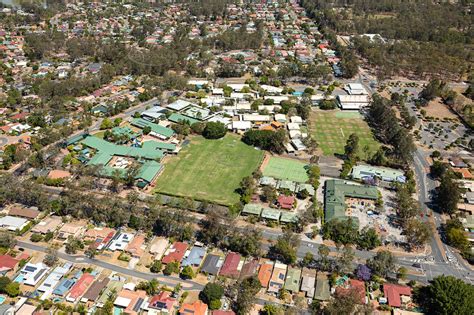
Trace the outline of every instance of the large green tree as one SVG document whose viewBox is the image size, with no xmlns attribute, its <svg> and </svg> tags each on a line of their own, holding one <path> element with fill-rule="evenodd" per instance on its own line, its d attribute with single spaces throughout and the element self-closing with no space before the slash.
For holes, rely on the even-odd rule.
<svg viewBox="0 0 474 315">
<path fill-rule="evenodd" d="M 452 276 L 446 276 L 442 275 L 433 279 L 428 286 L 421 289 L 418 299 L 426 314 L 443 315 L 449 315 L 453 314 L 464 315 L 471 315 L 474 309 L 474 286 L 468 284 L 463 281 Z"/>
</svg>

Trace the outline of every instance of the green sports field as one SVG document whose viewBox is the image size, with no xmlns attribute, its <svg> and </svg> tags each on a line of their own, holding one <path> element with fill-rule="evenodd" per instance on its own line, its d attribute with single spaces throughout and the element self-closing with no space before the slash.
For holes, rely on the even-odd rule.
<svg viewBox="0 0 474 315">
<path fill-rule="evenodd" d="M 262 172 L 264 176 L 267 176 L 279 179 L 295 181 L 296 182 L 306 182 L 308 179 L 306 168 L 307 164 L 300 162 L 300 161 L 283 158 L 275 157 L 270 157 L 268 162 L 265 166 Z"/>
<path fill-rule="evenodd" d="M 223 138 L 216 140 L 208 140 L 201 137 L 191 137 L 191 143 L 180 151 L 177 156 L 170 157 L 165 164 L 165 169 L 157 180 L 155 191 L 166 194 L 193 198 L 199 200 L 205 200 L 226 205 L 230 205 L 239 201 L 239 196 L 235 191 L 239 186 L 241 179 L 252 174 L 259 166 L 263 157 L 263 152 L 255 149 L 243 143 L 237 135 L 229 134 Z"/>
<path fill-rule="evenodd" d="M 369 156 L 376 152 L 379 147 L 379 143 L 375 139 L 369 127 L 360 114 L 355 112 L 327 111 L 318 110 L 311 112 L 310 118 L 310 131 L 316 140 L 325 155 L 344 154 L 344 147 L 349 136 L 353 133 L 357 134 L 359 138 L 359 157 L 364 160 Z M 368 154 L 365 153 L 364 146 L 369 148 Z"/>
</svg>

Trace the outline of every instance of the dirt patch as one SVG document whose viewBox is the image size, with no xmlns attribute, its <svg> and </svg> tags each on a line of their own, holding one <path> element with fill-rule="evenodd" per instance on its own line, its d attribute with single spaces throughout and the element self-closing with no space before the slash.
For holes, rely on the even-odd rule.
<svg viewBox="0 0 474 315">
<path fill-rule="evenodd" d="M 457 116 L 444 104 L 442 102 L 440 98 L 436 98 L 436 99 L 429 102 L 428 106 L 422 108 L 426 111 L 426 115 L 430 117 L 439 118 L 441 119 L 446 118 L 453 119 L 457 119 Z"/>
</svg>

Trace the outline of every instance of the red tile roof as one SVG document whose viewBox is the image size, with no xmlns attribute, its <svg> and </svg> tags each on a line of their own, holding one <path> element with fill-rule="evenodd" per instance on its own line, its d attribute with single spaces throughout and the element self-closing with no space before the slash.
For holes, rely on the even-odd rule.
<svg viewBox="0 0 474 315">
<path fill-rule="evenodd" d="M 402 295 L 407 296 L 411 296 L 412 292 L 411 291 L 411 287 L 387 283 L 383 285 L 384 293 L 384 294 L 388 301 L 388 304 L 393 307 L 400 307 L 401 305 L 401 297 Z"/>
<path fill-rule="evenodd" d="M 179 311 L 179 315 L 204 315 L 207 313 L 208 305 L 204 303 L 199 300 L 198 300 L 192 304 L 184 303 L 181 307 Z"/>
<path fill-rule="evenodd" d="M 18 260 L 13 257 L 9 255 L 0 255 L 0 271 L 4 271 L 13 270 L 19 262 L 19 260 Z"/>
<path fill-rule="evenodd" d="M 71 289 L 68 298 L 71 298 L 75 300 L 82 296 L 90 285 L 91 285 L 94 280 L 94 276 L 88 273 L 84 273 L 74 285 Z"/>
<path fill-rule="evenodd" d="M 295 200 L 294 196 L 290 196 L 280 195 L 278 198 L 278 204 L 279 204 L 281 208 L 287 209 L 291 209 L 293 208 L 294 200 Z"/>
<path fill-rule="evenodd" d="M 185 243 L 181 242 L 175 242 L 171 247 L 169 252 L 162 260 L 163 263 L 166 264 L 173 262 L 181 262 L 188 247 L 189 246 Z"/>
<path fill-rule="evenodd" d="M 161 291 L 160 293 L 152 297 L 149 302 L 149 307 L 154 308 L 160 310 L 165 309 L 169 311 L 170 312 L 172 311 L 176 303 L 176 299 L 170 297 L 170 293 L 166 291 Z"/>
<path fill-rule="evenodd" d="M 234 277 L 238 277 L 240 273 L 238 269 L 237 269 L 239 265 L 241 256 L 239 254 L 231 252 L 226 257 L 222 267 L 219 274 L 223 276 Z"/>
<path fill-rule="evenodd" d="M 271 277 L 273 268 L 273 264 L 271 263 L 264 263 L 266 264 L 262 264 L 259 270 L 258 274 L 258 278 L 262 286 L 266 288 L 267 287 Z"/>
<path fill-rule="evenodd" d="M 212 311 L 212 315 L 236 315 L 234 314 L 236 313 L 231 310 L 226 311 L 222 310 L 214 310 L 216 311 Z"/>
</svg>

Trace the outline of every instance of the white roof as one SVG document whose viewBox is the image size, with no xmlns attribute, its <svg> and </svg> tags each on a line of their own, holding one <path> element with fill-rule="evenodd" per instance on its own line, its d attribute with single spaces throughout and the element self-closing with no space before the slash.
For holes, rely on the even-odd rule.
<svg viewBox="0 0 474 315">
<path fill-rule="evenodd" d="M 288 123 L 287 126 L 288 130 L 300 130 L 300 125 L 296 123 L 295 123 L 291 122 L 293 123 Z"/>
<path fill-rule="evenodd" d="M 183 100 L 178 100 L 168 105 L 167 108 L 177 111 L 179 111 L 191 105 L 195 105 L 193 103 Z"/>
<path fill-rule="evenodd" d="M 0 227 L 3 227 L 13 231 L 18 230 L 16 229 L 20 230 L 28 223 L 27 219 L 15 217 L 7 215 L 7 216 L 0 218 Z"/>
<path fill-rule="evenodd" d="M 125 308 L 131 303 L 131 299 L 118 296 L 114 302 L 114 305 L 119 306 Z"/>
<path fill-rule="evenodd" d="M 225 94 L 224 93 L 224 90 L 221 88 L 213 88 L 212 90 L 212 94 L 221 95 Z"/>
<path fill-rule="evenodd" d="M 286 101 L 290 99 L 289 98 L 288 96 L 266 96 L 264 97 L 265 101 L 267 99 L 271 99 L 275 102 L 274 103 L 278 104 L 282 102 L 282 101 Z"/>
<path fill-rule="evenodd" d="M 368 94 L 362 84 L 358 83 L 350 83 L 345 86 L 345 89 L 349 94 L 354 95 L 366 95 Z"/>
<path fill-rule="evenodd" d="M 112 240 L 111 243 L 108 248 L 112 251 L 119 250 L 124 250 L 127 245 L 131 242 L 134 237 L 134 235 L 130 233 L 120 233 L 118 237 Z"/>
<path fill-rule="evenodd" d="M 251 129 L 252 125 L 250 121 L 233 121 L 232 124 L 232 129 L 241 130 L 246 130 Z"/>
<path fill-rule="evenodd" d="M 40 262 L 36 264 L 28 263 L 21 269 L 20 273 L 24 275 L 24 282 L 22 282 L 26 285 L 35 286 L 41 279 L 49 270 L 49 269 L 51 269 L 41 262 Z"/>
<path fill-rule="evenodd" d="M 163 116 L 166 109 L 160 106 L 155 106 L 141 113 L 142 116 L 146 116 L 154 118 L 158 118 L 161 116 Z"/>
<path fill-rule="evenodd" d="M 202 85 L 209 84 L 209 81 L 204 79 L 190 79 L 189 81 L 188 79 L 188 84 L 191 85 Z"/>
<path fill-rule="evenodd" d="M 285 114 L 275 114 L 275 120 L 281 122 L 285 122 L 287 121 L 286 116 Z"/>
<path fill-rule="evenodd" d="M 293 123 L 301 124 L 303 121 L 303 119 L 299 116 L 292 116 L 291 118 L 290 116 L 290 121 Z"/>
<path fill-rule="evenodd" d="M 277 105 L 259 105 L 258 108 L 259 111 L 263 111 L 265 110 L 271 113 L 273 113 L 277 110 L 280 110 L 281 108 L 281 106 Z"/>
<path fill-rule="evenodd" d="M 355 103 L 367 103 L 369 102 L 369 98 L 368 95 L 339 95 L 337 96 L 340 102 Z"/>
<path fill-rule="evenodd" d="M 247 84 L 227 84 L 227 86 L 231 88 L 235 91 L 239 91 L 243 89 L 245 87 L 249 87 L 249 85 Z"/>
<path fill-rule="evenodd" d="M 271 93 L 281 93 L 283 92 L 283 88 L 267 85 L 261 85 L 260 87 L 264 90 Z"/>
<path fill-rule="evenodd" d="M 259 121 L 266 122 L 271 121 L 271 116 L 269 115 L 248 114 L 247 114 L 243 115 L 243 120 L 246 121 Z"/>
<path fill-rule="evenodd" d="M 230 96 L 231 98 L 242 99 L 246 99 L 244 98 L 249 97 L 254 98 L 255 94 L 251 93 L 232 92 Z"/>
</svg>

